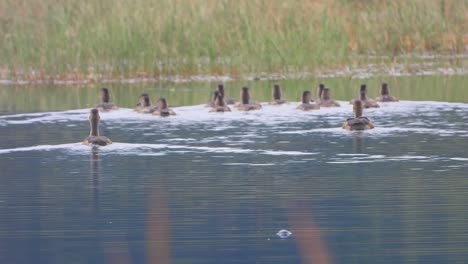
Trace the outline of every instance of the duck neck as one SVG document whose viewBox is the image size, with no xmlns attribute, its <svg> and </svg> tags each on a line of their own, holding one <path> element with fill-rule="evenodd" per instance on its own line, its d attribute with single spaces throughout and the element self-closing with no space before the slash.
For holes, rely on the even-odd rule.
<svg viewBox="0 0 468 264">
<path fill-rule="evenodd" d="M 242 100 L 242 104 L 249 104 L 250 98 L 248 91 L 243 91 L 242 94 L 241 98 Z"/>
<path fill-rule="evenodd" d="M 322 99 L 323 93 L 324 91 L 324 87 L 322 86 L 319 87 L 318 99 Z"/>
<path fill-rule="evenodd" d="M 101 99 L 103 103 L 108 103 L 110 102 L 110 98 L 109 94 L 103 94 Z"/>
<path fill-rule="evenodd" d="M 149 98 L 144 98 L 144 107 L 147 107 L 151 106 L 151 103 Z"/>
<path fill-rule="evenodd" d="M 91 118 L 90 121 L 90 136 L 99 136 L 99 123 L 98 119 L 94 118 Z"/>
<path fill-rule="evenodd" d="M 356 108 L 355 111 L 355 117 L 357 118 L 362 117 L 363 113 L 363 112 L 362 108 Z"/>
</svg>

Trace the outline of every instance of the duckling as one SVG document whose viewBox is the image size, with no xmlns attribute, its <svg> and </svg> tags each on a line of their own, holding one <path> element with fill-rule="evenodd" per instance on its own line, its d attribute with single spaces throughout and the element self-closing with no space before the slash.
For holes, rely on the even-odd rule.
<svg viewBox="0 0 468 264">
<path fill-rule="evenodd" d="M 98 109 L 95 108 L 90 111 L 89 119 L 90 125 L 90 135 L 86 138 L 84 139 L 83 144 L 92 146 L 93 145 L 105 146 L 111 144 L 112 144 L 112 142 L 108 137 L 102 136 L 99 135 L 99 126 L 100 118 L 99 114 Z"/>
<path fill-rule="evenodd" d="M 165 98 L 160 98 L 158 101 L 158 108 L 151 114 L 156 115 L 158 115 L 162 117 L 166 117 L 172 115 L 176 115 L 176 114 L 172 109 L 168 108 L 168 106 L 167 102 Z"/>
<path fill-rule="evenodd" d="M 218 91 L 221 95 L 224 99 L 225 98 L 225 94 L 224 87 L 222 84 L 219 84 L 218 87 Z M 226 104 L 231 105 L 235 105 L 237 102 L 237 100 L 233 98 L 229 98 L 225 100 Z"/>
<path fill-rule="evenodd" d="M 238 110 L 241 111 L 245 111 L 258 110 L 262 108 L 261 104 L 255 102 L 251 102 L 248 87 L 243 87 L 241 93 L 241 102 L 238 106 Z"/>
<path fill-rule="evenodd" d="M 381 102 L 397 102 L 400 101 L 396 98 L 392 96 L 390 96 L 387 83 L 382 83 L 381 90 L 381 96 L 376 98 L 376 101 Z"/>
<path fill-rule="evenodd" d="M 274 85 L 273 92 L 273 101 L 270 102 L 271 105 L 277 105 L 286 104 L 287 102 L 287 100 L 281 99 L 281 87 L 278 85 Z"/>
<path fill-rule="evenodd" d="M 212 112 L 230 112 L 231 110 L 226 104 L 224 100 L 224 99 L 221 94 L 218 94 L 218 96 L 215 101 L 215 106 L 209 111 Z"/>
<path fill-rule="evenodd" d="M 115 105 L 116 104 L 110 103 L 110 97 L 109 92 L 107 88 L 102 88 L 101 91 L 101 103 L 94 107 L 101 111 L 106 111 L 115 110 L 119 108 Z"/>
<path fill-rule="evenodd" d="M 342 127 L 343 129 L 352 130 L 362 130 L 373 129 L 374 127 L 373 123 L 367 118 L 368 117 L 363 116 L 363 105 L 362 101 L 358 100 L 354 101 L 354 107 L 355 117 L 353 118 L 348 118 L 345 122 Z"/>
<path fill-rule="evenodd" d="M 315 110 L 320 109 L 320 106 L 318 104 L 311 102 L 311 95 L 310 91 L 304 91 L 302 97 L 302 104 L 301 104 L 296 108 L 299 110 L 307 111 L 311 110 Z"/>
<path fill-rule="evenodd" d="M 362 84 L 360 88 L 360 98 L 358 99 L 353 99 L 350 103 L 350 104 L 354 104 L 354 102 L 358 100 L 362 102 L 364 108 L 378 108 L 380 107 L 378 103 L 373 100 L 368 98 L 367 95 L 367 86 L 364 84 Z"/>
<path fill-rule="evenodd" d="M 148 94 L 144 93 L 145 94 L 141 94 L 139 99 L 139 103 L 137 103 L 137 106 L 135 110 L 136 111 L 140 113 L 152 113 L 158 109 L 158 106 L 152 106 L 151 103 L 150 98 Z"/>
<path fill-rule="evenodd" d="M 339 103 L 332 99 L 330 89 L 328 88 L 324 88 L 323 91 L 319 105 L 321 106 L 319 107 L 339 107 L 340 105 Z"/>
</svg>

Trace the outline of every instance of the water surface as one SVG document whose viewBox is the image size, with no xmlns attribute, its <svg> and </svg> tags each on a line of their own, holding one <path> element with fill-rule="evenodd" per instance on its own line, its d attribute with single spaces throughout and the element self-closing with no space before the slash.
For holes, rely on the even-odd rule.
<svg viewBox="0 0 468 264">
<path fill-rule="evenodd" d="M 460 87 L 462 78 L 449 83 L 438 98 L 439 89 L 417 95 L 419 101 L 405 97 L 414 90 L 400 87 L 394 91 L 404 100 L 399 103 L 388 103 L 364 113 L 376 124 L 376 129 L 363 132 L 348 132 L 340 129 L 342 122 L 352 115 L 352 107 L 344 100 L 341 107 L 310 112 L 299 112 L 294 109 L 297 103 L 276 107 L 265 105 L 263 110 L 253 112 L 211 113 L 202 105 L 190 105 L 174 108 L 178 116 L 162 118 L 138 114 L 127 108 L 135 102 L 136 88 L 127 99 L 123 88 L 111 90 L 121 100 L 126 97 L 124 107 L 116 112 L 101 113 L 102 132 L 116 142 L 109 146 L 95 149 L 79 144 L 88 133 L 87 115 L 99 88 L 44 88 L 48 96 L 24 96 L 21 89 L 16 91 L 25 101 L 13 96 L 0 120 L 0 263 L 357 263 L 463 263 L 468 256 L 468 208 L 466 171 L 468 166 L 468 103 L 437 102 L 452 92 L 459 95 L 454 101 L 467 102 L 466 92 Z M 194 104 L 202 104 L 213 87 L 199 90 L 166 91 L 168 95 L 192 97 Z M 253 83 L 257 95 L 269 96 L 268 83 Z M 354 82 L 351 89 L 336 90 L 338 99 L 355 94 Z M 61 93 L 76 95 L 64 100 L 76 106 L 63 111 Z M 293 232 L 289 238 L 281 239 L 275 235 L 281 228 Z M 13 87 L 5 87 L 1 91 L 8 94 Z M 25 88 L 30 94 L 37 95 L 31 88 Z M 46 104 L 25 103 L 38 101 Z M 424 102 L 430 96 L 438 97 Z M 53 97 L 57 104 L 50 103 Z"/>
</svg>

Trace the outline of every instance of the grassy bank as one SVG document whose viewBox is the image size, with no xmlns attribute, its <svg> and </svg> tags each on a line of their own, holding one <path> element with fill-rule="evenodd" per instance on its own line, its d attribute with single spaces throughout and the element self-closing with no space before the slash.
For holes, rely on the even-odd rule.
<svg viewBox="0 0 468 264">
<path fill-rule="evenodd" d="M 133 1 L 121 0 L 80 1 L 70 0 L 30 0 L 26 1 L 4 0 L 0 2 L 0 64 L 3 69 L 3 77 L 25 70 L 25 78 L 33 78 L 30 69 L 38 70 L 35 74 L 64 78 L 74 71 L 77 77 L 91 73 L 119 76 L 141 76 L 205 74 L 227 74 L 235 76 L 253 72 L 277 72 L 311 70 L 321 67 L 334 67 L 342 65 L 361 63 L 366 59 L 354 55 L 372 53 L 392 56 L 397 54 L 427 52 L 463 52 L 468 42 L 468 0 L 302 0 L 137 0 Z"/>
</svg>

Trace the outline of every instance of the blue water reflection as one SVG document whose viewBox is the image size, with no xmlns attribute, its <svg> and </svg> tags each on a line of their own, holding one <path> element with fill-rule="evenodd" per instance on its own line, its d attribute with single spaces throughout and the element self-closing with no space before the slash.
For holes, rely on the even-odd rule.
<svg viewBox="0 0 468 264">
<path fill-rule="evenodd" d="M 78 143 L 88 134 L 87 109 L 62 112 L 0 116 L 0 233 L 0 263 L 461 263 L 467 258 L 468 232 L 467 181 L 468 109 L 467 104 L 405 101 L 365 112 L 377 126 L 373 131 L 350 133 L 339 128 L 343 121 L 352 114 L 352 108 L 343 101 L 341 108 L 306 113 L 296 112 L 294 104 L 278 107 L 266 106 L 259 112 L 214 114 L 202 106 L 176 107 L 177 117 L 167 119 L 137 114 L 128 109 L 102 114 L 103 132 L 116 143 L 104 148 L 93 149 Z M 293 234 L 285 240 L 275 234 L 282 229 L 290 230 Z"/>
</svg>

